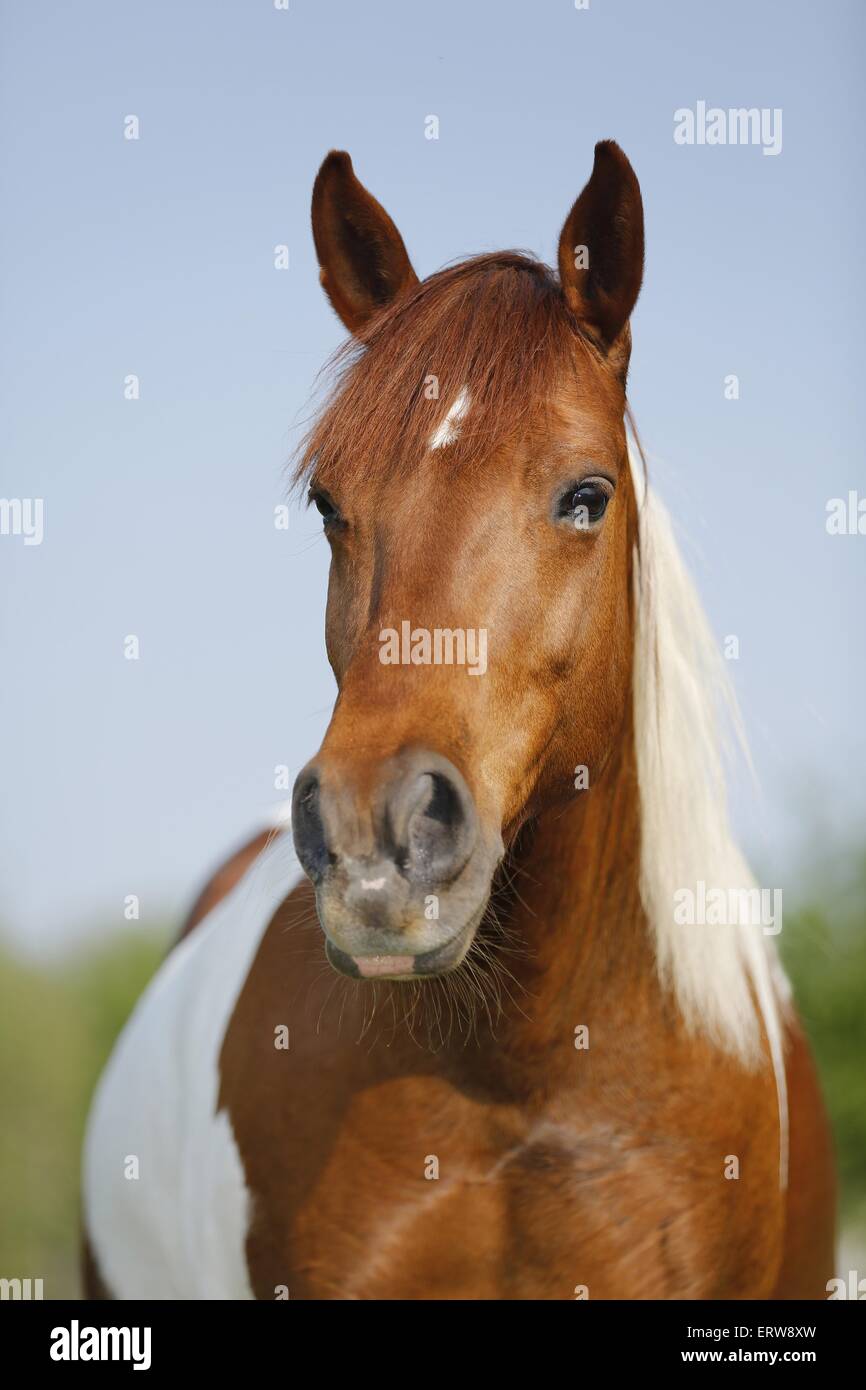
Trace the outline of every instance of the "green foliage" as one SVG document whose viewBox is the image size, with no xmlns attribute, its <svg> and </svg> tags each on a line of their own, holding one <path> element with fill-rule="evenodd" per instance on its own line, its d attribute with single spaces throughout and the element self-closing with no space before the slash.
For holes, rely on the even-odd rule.
<svg viewBox="0 0 866 1390">
<path fill-rule="evenodd" d="M 43 969 L 0 951 L 0 1276 L 43 1278 L 46 1298 L 74 1297 L 78 1294 L 79 1160 L 84 1125 L 91 1092 L 118 1032 L 135 1001 L 164 953 L 165 938 L 137 933 L 90 950 L 64 965 Z"/>
<path fill-rule="evenodd" d="M 813 889 L 803 906 L 785 918 L 781 939 L 783 960 L 794 984 L 797 1006 L 812 1043 L 832 1123 L 840 1178 L 842 1218 L 866 1229 L 866 851 L 820 872 L 820 890 Z"/>
</svg>

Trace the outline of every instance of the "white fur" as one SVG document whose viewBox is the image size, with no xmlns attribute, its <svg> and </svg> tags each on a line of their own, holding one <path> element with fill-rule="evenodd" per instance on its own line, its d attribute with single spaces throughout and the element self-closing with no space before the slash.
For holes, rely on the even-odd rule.
<svg viewBox="0 0 866 1390">
<path fill-rule="evenodd" d="M 445 447 L 455 442 L 459 435 L 459 425 L 468 412 L 471 402 L 468 388 L 464 385 L 460 390 L 445 416 L 430 436 L 429 447 L 433 450 Z"/>
<path fill-rule="evenodd" d="M 121 1299 L 251 1299 L 244 1248 L 249 1218 L 249 1200 L 240 1158 L 227 1114 L 217 1111 L 219 1055 L 231 1013 L 268 922 L 298 876 L 290 836 L 282 834 L 262 853 L 241 881 L 169 956 L 139 1001 L 118 1042 L 97 1089 L 86 1133 L 83 1182 L 86 1229 L 101 1273 L 113 1294 Z M 129 1155 L 138 1159 L 139 1178 L 125 1177 L 124 1166 Z"/>
<path fill-rule="evenodd" d="M 735 701 L 722 656 L 681 558 L 666 509 L 644 484 L 641 464 L 632 456 L 631 469 L 638 497 L 640 538 L 636 585 L 637 620 L 634 685 L 635 730 L 641 804 L 641 895 L 654 936 L 659 975 L 672 990 L 687 1023 L 751 1066 L 760 1063 L 762 1020 L 777 1084 L 780 1133 L 780 1183 L 786 1186 L 788 1145 L 787 1096 L 783 1051 L 783 1013 L 789 992 L 773 945 L 760 926 L 679 925 L 674 918 L 675 892 L 695 888 L 699 880 L 716 888 L 749 888 L 755 881 L 730 829 L 723 763 L 722 720 L 729 715 L 738 740 L 743 741 Z"/>
</svg>

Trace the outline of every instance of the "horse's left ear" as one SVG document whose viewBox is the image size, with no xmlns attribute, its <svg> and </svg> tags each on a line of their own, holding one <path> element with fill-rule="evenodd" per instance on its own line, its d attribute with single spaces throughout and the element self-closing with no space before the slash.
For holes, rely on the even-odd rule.
<svg viewBox="0 0 866 1390">
<path fill-rule="evenodd" d="M 574 314 L 610 357 L 614 367 L 624 378 L 630 344 L 628 321 L 642 284 L 644 253 L 644 231 L 643 212 L 639 183 L 627 157 L 614 141 L 598 142 L 591 177 L 570 211 L 560 237 L 558 257 L 561 287 Z"/>
<path fill-rule="evenodd" d="M 355 176 L 350 156 L 345 151 L 331 151 L 324 160 L 315 181 L 312 200 L 312 225 L 322 284 L 336 312 L 350 332 L 357 332 L 375 312 L 418 282 L 399 231 L 386 211 Z"/>
</svg>

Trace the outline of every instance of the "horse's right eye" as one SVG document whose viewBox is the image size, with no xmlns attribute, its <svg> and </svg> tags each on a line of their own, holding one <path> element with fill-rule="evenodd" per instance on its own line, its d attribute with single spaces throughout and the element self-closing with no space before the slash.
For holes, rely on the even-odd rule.
<svg viewBox="0 0 866 1390">
<path fill-rule="evenodd" d="M 310 502 L 314 504 L 322 517 L 325 528 L 342 520 L 339 510 L 326 492 L 320 491 L 311 491 L 309 497 Z"/>
</svg>

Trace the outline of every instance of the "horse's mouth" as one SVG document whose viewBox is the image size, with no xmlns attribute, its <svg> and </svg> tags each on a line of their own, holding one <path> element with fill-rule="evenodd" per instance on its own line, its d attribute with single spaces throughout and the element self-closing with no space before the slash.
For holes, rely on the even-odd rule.
<svg viewBox="0 0 866 1390">
<path fill-rule="evenodd" d="M 440 976 L 457 969 L 468 953 L 484 911 L 483 907 L 448 941 L 429 951 L 413 954 L 353 955 L 341 950 L 326 936 L 326 957 L 336 971 L 355 979 L 403 981 Z"/>
</svg>

